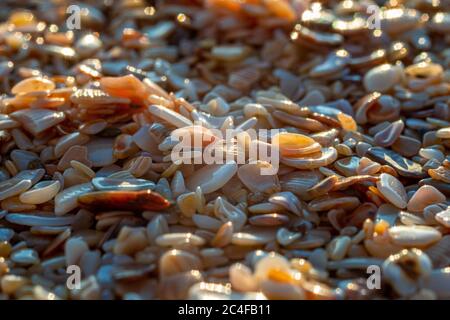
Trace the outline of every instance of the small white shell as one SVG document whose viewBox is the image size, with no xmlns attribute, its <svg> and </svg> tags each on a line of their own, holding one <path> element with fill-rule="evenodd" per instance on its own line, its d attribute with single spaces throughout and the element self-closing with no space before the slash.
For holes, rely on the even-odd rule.
<svg viewBox="0 0 450 320">
<path fill-rule="evenodd" d="M 431 227 L 427 226 L 395 226 L 388 229 L 389 235 L 393 243 L 397 245 L 404 246 L 412 247 L 417 246 L 426 246 L 438 241 L 441 239 L 442 235 L 439 231 Z"/>
<path fill-rule="evenodd" d="M 198 186 L 200 186 L 204 194 L 211 193 L 221 188 L 234 176 L 237 171 L 238 167 L 235 161 L 231 161 L 224 164 L 219 164 L 207 165 L 203 167 L 188 178 L 186 180 L 186 185 L 189 190 L 195 191 Z"/>
<path fill-rule="evenodd" d="M 152 105 L 148 107 L 149 112 L 154 115 L 168 122 L 176 127 L 181 128 L 187 126 L 191 126 L 193 125 L 192 121 L 178 113 L 172 110 L 162 106 L 156 105 Z"/>
<path fill-rule="evenodd" d="M 60 187 L 60 181 L 42 181 L 37 184 L 30 190 L 26 192 L 21 194 L 19 198 L 21 202 L 28 204 L 41 204 L 53 199 L 59 191 Z"/>
<path fill-rule="evenodd" d="M 91 183 L 86 183 L 82 184 L 79 184 L 66 189 L 56 195 L 55 200 L 55 215 L 63 215 L 74 209 L 78 206 L 78 196 L 93 191 L 94 189 Z"/>
</svg>

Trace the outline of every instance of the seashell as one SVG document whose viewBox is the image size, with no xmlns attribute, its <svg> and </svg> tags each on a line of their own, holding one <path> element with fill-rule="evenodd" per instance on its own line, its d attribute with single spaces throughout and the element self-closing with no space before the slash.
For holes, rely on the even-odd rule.
<svg viewBox="0 0 450 320">
<path fill-rule="evenodd" d="M 272 137 L 272 144 L 278 147 L 280 151 L 280 155 L 286 157 L 291 157 L 304 156 L 304 155 L 316 153 L 321 151 L 321 146 L 317 143 L 311 138 L 305 135 L 283 132 L 284 133 L 279 133 Z"/>
<path fill-rule="evenodd" d="M 265 280 L 260 283 L 261 290 L 267 298 L 277 300 L 305 300 L 305 294 L 304 290 L 300 287 L 292 284 L 286 283 L 282 283 L 275 281 L 269 280 Z"/>
<path fill-rule="evenodd" d="M 17 197 L 13 197 L 3 200 L 3 201 L 1 205 L 2 209 L 9 212 L 20 212 L 34 210 L 36 209 L 36 206 L 32 204 L 26 204 L 20 201 L 19 197 L 15 196 Z"/>
<path fill-rule="evenodd" d="M 165 107 L 157 105 L 153 105 L 148 107 L 148 111 L 152 114 L 166 121 L 172 125 L 178 128 L 180 128 L 193 125 L 192 121 L 178 113 L 175 112 Z"/>
<path fill-rule="evenodd" d="M 73 146 L 78 145 L 82 145 L 88 142 L 90 138 L 86 135 L 76 132 L 72 133 L 64 136 L 58 140 L 57 144 L 55 146 L 54 153 L 57 158 L 62 157 L 67 150 Z"/>
<path fill-rule="evenodd" d="M 300 202 L 296 196 L 291 192 L 287 191 L 283 191 L 285 192 L 273 193 L 269 198 L 269 202 L 273 204 L 279 205 L 283 207 L 287 210 L 299 216 L 303 215 L 302 214 L 302 206 Z"/>
<path fill-rule="evenodd" d="M 328 165 L 333 162 L 337 159 L 337 152 L 335 148 L 331 147 L 326 147 L 322 149 L 321 153 L 317 153 L 309 155 L 302 157 L 295 158 L 281 157 L 280 160 L 283 164 L 303 170 L 308 169 L 313 169 Z"/>
<path fill-rule="evenodd" d="M 398 153 L 403 156 L 407 157 L 411 157 L 415 155 L 419 152 L 420 149 L 422 144 L 419 140 L 406 136 L 400 135 L 397 139 L 391 146 L 392 150 Z"/>
<path fill-rule="evenodd" d="M 414 194 L 411 198 L 408 203 L 408 211 L 417 212 L 421 212 L 429 205 L 437 203 L 443 202 L 447 199 L 441 192 L 434 187 L 429 185 L 424 185 L 419 188 Z"/>
<path fill-rule="evenodd" d="M 1 286 L 2 292 L 9 295 L 14 293 L 26 285 L 29 281 L 29 279 L 25 277 L 11 274 L 7 274 L 3 276 L 1 282 Z"/>
<path fill-rule="evenodd" d="M 8 180 L 4 181 L 0 183 L 0 201 L 5 199 L 22 193 L 28 189 L 42 178 L 45 172 L 45 169 L 37 169 L 35 170 L 28 170 L 22 171 L 12 178 Z"/>
<path fill-rule="evenodd" d="M 76 160 L 71 160 L 70 163 L 71 167 L 83 175 L 84 175 L 87 177 L 91 178 L 95 177 L 95 172 L 86 165 Z"/>
<path fill-rule="evenodd" d="M 439 150 L 432 148 L 421 148 L 419 151 L 419 155 L 426 159 L 430 160 L 433 159 L 439 162 L 440 162 L 444 161 L 445 157 L 443 153 Z"/>
<path fill-rule="evenodd" d="M 277 175 L 273 174 L 274 168 L 270 163 L 262 161 L 258 161 L 255 163 L 251 163 L 240 166 L 238 170 L 237 169 L 237 174 L 240 180 L 250 191 L 255 192 L 259 192 L 272 193 L 280 190 L 280 186 Z"/>
<path fill-rule="evenodd" d="M 20 149 L 27 150 L 32 149 L 33 147 L 31 140 L 28 137 L 22 130 L 18 129 L 12 129 L 11 132 L 11 134 L 15 143 Z"/>
<path fill-rule="evenodd" d="M 345 257 L 349 250 L 351 245 L 351 238 L 347 236 L 341 236 L 333 239 L 327 246 L 327 250 L 329 258 L 334 261 L 338 260 L 342 260 Z"/>
<path fill-rule="evenodd" d="M 99 89 L 86 88 L 76 90 L 70 97 L 70 99 L 74 104 L 89 105 L 98 105 L 121 104 L 130 104 L 130 99 L 118 97 L 114 97 L 108 94 L 104 91 Z M 95 121 L 100 121 L 101 124 L 105 120 L 100 119 L 98 120 L 94 120 L 94 123 L 98 123 Z M 84 130 L 88 124 L 83 124 Z M 82 132 L 86 134 L 91 134 L 86 132 Z M 80 130 L 82 129 L 80 126 Z"/>
<path fill-rule="evenodd" d="M 402 246 L 415 247 L 422 247 L 430 245 L 440 240 L 442 236 L 440 232 L 432 227 L 426 226 L 395 226 L 388 229 L 388 232 L 392 242 L 394 244 Z"/>
<path fill-rule="evenodd" d="M 357 125 L 354 119 L 350 116 L 342 112 L 340 113 L 338 113 L 337 117 L 339 121 L 341 126 L 344 130 L 351 131 L 357 131 Z"/>
<path fill-rule="evenodd" d="M 231 285 L 233 289 L 239 291 L 243 292 L 252 291 L 257 291 L 257 283 L 253 276 L 252 271 L 248 267 L 243 264 L 239 263 L 235 263 L 230 267 L 229 272 L 229 276 Z"/>
<path fill-rule="evenodd" d="M 355 172 L 359 175 L 372 175 L 378 173 L 381 168 L 381 165 L 375 162 L 374 162 L 368 158 L 364 157 L 362 157 L 359 162 L 359 164 Z"/>
<path fill-rule="evenodd" d="M 383 263 L 382 268 L 384 276 L 398 294 L 403 297 L 411 295 L 418 289 L 416 281 L 419 278 L 427 278 L 430 274 L 432 270 L 431 262 L 426 254 L 424 254 L 421 250 L 415 249 L 408 250 L 404 249 L 399 253 L 391 256 Z"/>
<path fill-rule="evenodd" d="M 222 116 L 227 115 L 230 109 L 230 107 L 227 102 L 220 97 L 217 97 L 217 98 L 210 100 L 203 111 L 204 111 L 214 116 Z"/>
<path fill-rule="evenodd" d="M 75 49 L 80 56 L 81 57 L 87 57 L 91 56 L 102 47 L 102 42 L 95 34 L 90 33 L 83 35 L 75 44 Z"/>
<path fill-rule="evenodd" d="M 126 226 L 121 229 L 114 245 L 113 252 L 118 255 L 133 255 L 138 252 L 142 250 L 148 246 L 146 232 L 145 228 L 140 227 L 136 228 L 133 228 Z"/>
<path fill-rule="evenodd" d="M 231 204 L 222 197 L 217 197 L 214 204 L 214 215 L 220 219 L 224 222 L 232 221 L 233 231 L 240 231 L 245 224 L 247 219 L 246 214 L 242 210 L 235 206 Z"/>
<path fill-rule="evenodd" d="M 95 138 L 86 144 L 88 151 L 88 160 L 91 161 L 93 167 L 101 167 L 108 166 L 116 162 L 116 160 L 113 154 L 113 150 L 114 140 L 106 138 Z M 56 148 L 55 151 L 56 154 Z"/>
<path fill-rule="evenodd" d="M 383 93 L 388 91 L 397 84 L 401 82 L 403 75 L 403 71 L 401 67 L 397 65 L 383 64 L 384 65 L 377 66 L 369 70 L 364 76 L 363 82 L 367 92 L 379 92 Z"/>
<path fill-rule="evenodd" d="M 390 204 L 384 204 L 377 208 L 378 209 L 376 213 L 376 222 L 382 221 L 386 221 L 390 226 L 394 226 L 396 224 L 397 220 L 399 217 L 399 209 L 394 206 Z"/>
<path fill-rule="evenodd" d="M 238 169 L 237 165 L 235 161 L 230 161 L 224 164 L 214 164 L 205 166 L 186 179 L 186 185 L 189 190 L 195 190 L 199 186 L 204 194 L 211 193 L 219 189 L 225 185 L 236 173 Z"/>
<path fill-rule="evenodd" d="M 257 293 L 240 293 L 232 292 L 229 286 L 213 283 L 204 282 L 200 282 L 192 286 L 189 290 L 188 299 L 193 300 L 233 300 L 237 299 L 242 300 L 264 300 L 266 299 L 263 294 Z"/>
<path fill-rule="evenodd" d="M 340 34 L 332 33 L 328 33 L 315 31 L 308 28 L 299 24 L 297 24 L 293 33 L 291 33 L 291 39 L 305 46 L 317 49 L 319 47 L 334 47 L 338 46 L 343 42 L 343 38 Z"/>
<path fill-rule="evenodd" d="M 260 214 L 278 212 L 284 211 L 284 210 L 283 206 L 277 204 L 266 202 L 262 202 L 264 203 L 258 203 L 251 206 L 247 208 L 248 212 L 255 214 Z"/>
<path fill-rule="evenodd" d="M 316 66 L 309 72 L 309 76 L 315 78 L 320 77 L 324 77 L 335 74 L 343 70 L 346 66 L 349 60 L 349 53 L 344 50 L 339 50 L 330 54 L 329 54 L 327 58 L 320 64 Z"/>
<path fill-rule="evenodd" d="M 1 114 L 0 117 L 0 130 L 11 129 L 20 127 L 21 123 L 13 119 L 8 115 L 4 114 Z"/>
<path fill-rule="evenodd" d="M 266 244 L 274 240 L 276 235 L 272 234 L 255 234 L 244 232 L 237 232 L 239 233 L 234 233 L 232 236 L 231 243 L 240 246 L 253 246 Z"/>
<path fill-rule="evenodd" d="M 169 227 L 167 222 L 163 215 L 156 215 L 149 223 L 146 228 L 147 238 L 148 238 L 150 243 L 153 244 L 156 238 L 161 235 L 169 232 Z"/>
<path fill-rule="evenodd" d="M 212 57 L 216 59 L 228 62 L 232 62 L 241 60 L 246 57 L 249 53 L 249 48 L 248 48 L 244 46 L 236 46 L 231 45 L 227 46 L 214 46 L 211 52 Z"/>
<path fill-rule="evenodd" d="M 288 216 L 275 213 L 271 214 L 265 214 L 254 216 L 250 218 L 249 219 L 249 223 L 256 226 L 267 227 L 271 227 L 276 226 L 283 225 L 289 222 L 289 218 Z"/>
<path fill-rule="evenodd" d="M 446 139 L 450 139 L 450 128 L 442 128 L 438 130 L 437 129 L 436 134 L 437 138 Z"/>
<path fill-rule="evenodd" d="M 145 101 L 151 93 L 151 90 L 138 79 L 133 75 L 129 75 L 131 74 L 121 77 L 104 77 L 100 79 L 100 88 L 108 94 L 114 97 L 125 98 L 129 99 L 133 103 L 137 105 L 145 105 Z"/>
<path fill-rule="evenodd" d="M 450 210 L 449 208 L 445 210 L 440 212 L 435 215 L 435 219 L 445 227 L 448 228 L 450 228 Z"/>
<path fill-rule="evenodd" d="M 58 170 L 64 171 L 65 170 L 71 167 L 70 162 L 71 164 L 71 161 L 75 160 L 86 165 L 89 167 L 93 164 L 87 159 L 88 153 L 88 149 L 84 146 L 82 146 L 74 145 L 67 150 L 59 161 L 57 166 Z"/>
<path fill-rule="evenodd" d="M 437 167 L 439 168 L 432 169 L 428 169 L 428 173 L 430 176 L 432 178 L 443 182 L 450 183 L 450 171 L 448 168 L 441 166 Z"/>
<path fill-rule="evenodd" d="M 405 177 L 414 178 L 424 178 L 425 174 L 422 170 L 422 166 L 419 164 L 401 156 L 393 151 L 379 147 L 372 147 L 367 152 L 366 156 L 382 164 L 386 164 L 392 166 L 396 170 L 398 174 Z"/>
<path fill-rule="evenodd" d="M 450 235 L 445 235 L 439 241 L 428 248 L 424 251 L 428 256 L 431 260 L 435 268 L 444 268 L 448 266 L 450 261 L 450 248 L 448 245 L 450 242 Z"/>
<path fill-rule="evenodd" d="M 260 282 L 264 280 L 269 279 L 270 273 L 273 271 L 283 272 L 284 273 L 289 274 L 290 268 L 289 262 L 282 256 L 274 252 L 271 252 L 258 260 L 255 265 L 254 272 L 254 276 L 256 281 Z"/>
<path fill-rule="evenodd" d="M 365 257 L 361 258 L 357 257 L 359 258 L 349 258 L 337 261 L 329 261 L 328 264 L 327 268 L 330 270 L 347 269 L 354 269 L 367 270 L 368 267 L 373 265 L 377 266 L 381 266 L 383 262 L 384 261 L 376 258 L 369 258 Z"/>
<path fill-rule="evenodd" d="M 335 208 L 341 208 L 345 210 L 351 210 L 356 208 L 360 203 L 359 199 L 355 197 L 348 196 L 346 197 L 333 194 L 329 194 L 316 198 L 308 203 L 308 210 L 315 211 L 322 211 L 329 210 Z"/>
<path fill-rule="evenodd" d="M 10 116 L 15 120 L 22 124 L 23 127 L 29 132 L 36 136 L 40 133 L 60 123 L 65 120 L 65 114 L 62 112 L 53 111 L 45 109 L 34 108 L 32 109 L 26 109 L 13 112 Z"/>
<path fill-rule="evenodd" d="M 45 78 L 39 77 L 33 77 L 22 80 L 12 87 L 11 92 L 11 93 L 15 95 L 33 92 L 40 91 L 49 91 L 55 89 L 55 84 L 50 80 Z"/>
<path fill-rule="evenodd" d="M 295 171 L 287 174 L 280 178 L 280 183 L 283 191 L 290 191 L 292 192 L 302 199 L 304 199 L 305 195 L 307 194 L 307 190 L 315 185 L 320 182 L 323 176 L 318 170 L 298 170 L 300 171 Z"/>
<path fill-rule="evenodd" d="M 390 8 L 381 11 L 380 16 L 381 29 L 389 33 L 399 33 L 404 32 L 413 28 L 419 24 L 420 18 L 420 12 L 416 10 L 407 8 Z"/>
<path fill-rule="evenodd" d="M 5 219 L 9 222 L 15 224 L 33 227 L 41 226 L 45 226 L 54 227 L 71 225 L 75 220 L 75 215 L 69 215 L 62 217 L 51 216 L 47 214 L 43 215 L 39 215 L 27 213 L 28 214 L 14 213 L 6 215 Z"/>
<path fill-rule="evenodd" d="M 65 214 L 74 209 L 78 206 L 78 196 L 90 192 L 92 192 L 94 188 L 92 187 L 91 183 L 83 183 L 85 184 L 76 185 L 66 189 L 56 195 L 55 200 L 55 214 L 60 216 Z"/>
<path fill-rule="evenodd" d="M 133 136 L 133 142 L 141 149 L 145 151 L 149 152 L 154 160 L 159 161 L 163 158 L 161 156 L 161 152 L 158 148 L 158 144 L 156 140 L 149 134 L 149 130 L 150 126 L 146 125 L 147 126 L 142 126 Z"/>
<path fill-rule="evenodd" d="M 166 247 L 169 246 L 178 246 L 186 244 L 196 246 L 202 246 L 206 243 L 204 239 L 194 234 L 190 233 L 167 233 L 156 237 L 155 242 L 157 245 Z"/>
<path fill-rule="evenodd" d="M 319 121 L 311 118 L 307 118 L 293 115 L 289 113 L 282 111 L 277 110 L 272 113 L 272 115 L 274 118 L 282 122 L 300 129 L 315 132 L 319 132 L 324 131 L 328 128 Z M 312 101 L 314 97 L 308 96 L 307 97 L 310 101 L 301 101 L 302 104 L 307 104 L 312 105 L 313 103 L 314 101 Z M 319 103 L 314 103 L 315 104 L 321 104 Z"/>
<path fill-rule="evenodd" d="M 83 124 L 79 127 L 79 131 L 82 133 L 90 135 L 95 135 L 101 132 L 105 129 L 107 128 L 108 124 L 109 123 L 102 119 L 98 119 Z"/>
<path fill-rule="evenodd" d="M 29 190 L 21 194 L 19 198 L 21 202 L 28 204 L 41 204 L 51 200 L 56 196 L 60 189 L 60 181 L 41 181 L 35 185 Z"/>
<path fill-rule="evenodd" d="M 400 112 L 400 101 L 393 97 L 389 95 L 382 95 L 378 92 L 373 92 L 361 98 L 356 104 L 355 119 L 358 124 L 375 123 L 379 123 L 385 121 L 397 120 Z"/>
<path fill-rule="evenodd" d="M 86 242 L 82 239 L 77 237 L 72 237 L 74 238 L 69 238 L 65 243 L 64 247 L 66 263 L 67 266 L 73 265 L 77 265 L 79 264 L 82 257 L 85 253 L 89 251 L 89 248 Z"/>
<path fill-rule="evenodd" d="M 202 264 L 199 258 L 192 254 L 186 251 L 178 250 L 171 250 L 163 254 L 159 261 L 159 273 L 161 278 L 163 278 L 184 272 L 195 270 L 203 270 Z"/>
<path fill-rule="evenodd" d="M 23 249 L 15 251 L 14 251 L 11 255 L 10 259 L 15 263 L 21 265 L 34 265 L 39 263 L 39 256 L 37 252 L 35 250 L 31 249 Z"/>
<path fill-rule="evenodd" d="M 389 124 L 386 128 L 378 132 L 374 137 L 374 142 L 378 145 L 383 147 L 387 147 L 393 144 L 399 137 L 404 128 L 404 124 L 402 120 L 399 120 Z"/>
<path fill-rule="evenodd" d="M 149 210 L 160 211 L 170 206 L 170 202 L 157 193 L 151 190 L 129 191 L 120 190 L 112 191 L 99 191 L 89 192 L 93 190 L 92 187 L 88 192 L 84 192 L 78 196 L 78 204 L 83 207 L 89 210 L 96 211 L 121 210 L 126 211 Z"/>
<path fill-rule="evenodd" d="M 151 181 L 143 179 L 121 179 L 101 177 L 97 177 L 92 179 L 92 184 L 96 190 L 101 191 L 116 191 L 114 190 L 127 191 L 152 190 L 155 188 L 155 184 Z"/>
<path fill-rule="evenodd" d="M 199 214 L 195 214 L 191 217 L 196 226 L 202 229 L 204 229 L 216 232 L 219 230 L 222 225 L 221 221 L 215 218 L 208 216 Z"/>
<path fill-rule="evenodd" d="M 381 194 L 388 200 L 393 204 L 399 208 L 406 208 L 407 202 L 407 197 L 406 192 L 401 182 L 391 175 L 386 173 L 380 174 L 380 179 L 377 183 L 377 187 Z"/>
<path fill-rule="evenodd" d="M 346 176 L 349 177 L 356 175 L 358 167 L 359 167 L 360 159 L 357 157 L 352 156 L 352 157 L 343 158 L 339 160 L 334 163 L 335 168 L 341 173 Z"/>
<path fill-rule="evenodd" d="M 187 217 L 192 217 L 196 212 L 196 200 L 197 200 L 195 192 L 189 192 L 191 193 L 187 193 L 180 195 L 177 199 L 177 203 L 178 207 L 183 215 Z"/>
<path fill-rule="evenodd" d="M 278 243 L 283 246 L 287 246 L 291 244 L 302 237 L 302 233 L 298 233 L 292 232 L 285 228 L 281 228 L 277 230 L 276 238 Z"/>
<path fill-rule="evenodd" d="M 64 171 L 61 181 L 64 183 L 64 187 L 68 188 L 73 186 L 75 185 L 87 183 L 90 181 L 90 177 L 86 176 L 87 175 L 82 174 L 73 168 L 69 168 Z"/>
</svg>

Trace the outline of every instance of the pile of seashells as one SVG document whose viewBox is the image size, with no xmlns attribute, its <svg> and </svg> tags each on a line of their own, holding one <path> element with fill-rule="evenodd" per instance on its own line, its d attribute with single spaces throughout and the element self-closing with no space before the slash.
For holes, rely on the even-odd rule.
<svg viewBox="0 0 450 320">
<path fill-rule="evenodd" d="M 340 1 L 288 0 L 158 0 L 151 5 L 142 0 L 68 2 L 66 1 L 1 1 L 0 12 L 0 299 L 450 299 L 450 3 L 443 0 Z M 217 133 L 239 129 L 244 135 L 222 151 L 229 161 L 212 164 L 173 162 L 171 155 L 180 140 L 174 138 L 175 132 L 202 141 L 201 151 L 221 139 Z M 274 169 L 272 162 L 253 159 L 244 153 L 244 162 L 237 161 L 242 145 L 276 145 L 280 163 L 275 174 L 263 175 L 261 169 Z M 248 130 L 278 129 L 264 141 L 245 135 Z M 66 11 L 73 4 L 79 20 L 79 27 L 71 30 Z M 368 270 L 379 270 L 379 286 L 370 286 Z M 73 283 L 72 271 L 79 271 L 79 283 Z"/>
</svg>

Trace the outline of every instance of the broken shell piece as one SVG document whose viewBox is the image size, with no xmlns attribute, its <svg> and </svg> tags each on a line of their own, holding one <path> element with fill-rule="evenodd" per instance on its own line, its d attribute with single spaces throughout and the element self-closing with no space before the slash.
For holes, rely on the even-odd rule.
<svg viewBox="0 0 450 320">
<path fill-rule="evenodd" d="M 59 112 L 45 109 L 32 108 L 34 109 L 26 109 L 17 111 L 11 114 L 11 117 L 21 123 L 25 129 L 31 133 L 35 136 L 44 131 L 60 123 L 65 120 L 65 115 L 63 112 Z"/>
<path fill-rule="evenodd" d="M 424 247 L 434 243 L 440 240 L 442 236 L 440 232 L 432 227 L 428 226 L 395 226 L 388 229 L 389 236 L 394 244 L 402 246 L 411 247 Z"/>
<path fill-rule="evenodd" d="M 386 173 L 380 174 L 380 179 L 377 183 L 377 187 L 379 191 L 383 194 L 383 196 L 387 199 L 393 204 L 399 208 L 405 208 L 407 204 L 407 197 L 406 192 L 401 182 L 391 175 Z"/>
<path fill-rule="evenodd" d="M 262 161 L 258 161 L 255 163 L 251 163 L 240 166 L 238 170 L 237 169 L 237 174 L 242 183 L 252 192 L 264 192 L 270 194 L 279 190 L 280 188 L 278 177 L 275 173 L 273 167 L 270 163 Z"/>
<path fill-rule="evenodd" d="M 207 165 L 202 168 L 186 179 L 186 185 L 189 189 L 193 191 L 199 186 L 205 195 L 206 194 L 211 193 L 221 188 L 234 176 L 238 169 L 237 165 L 235 161 L 231 161 L 224 164 L 219 164 Z"/>
<path fill-rule="evenodd" d="M 149 210 L 153 210 L 155 211 L 162 210 L 170 206 L 170 202 L 156 192 L 149 190 L 143 190 L 141 191 L 99 191 L 84 193 L 78 197 L 78 204 L 81 206 L 93 211 L 101 211 L 122 210 L 126 211 Z"/>
<path fill-rule="evenodd" d="M 337 153 L 336 149 L 332 147 L 322 148 L 321 152 L 313 154 L 295 158 L 281 157 L 281 162 L 286 165 L 294 167 L 298 169 L 306 170 L 309 169 L 313 169 L 329 165 L 331 163 L 337 159 Z"/>
<path fill-rule="evenodd" d="M 430 185 L 423 185 L 417 190 L 411 198 L 408 203 L 407 210 L 414 212 L 422 212 L 424 208 L 429 205 L 443 202 L 447 199 L 441 192 L 434 187 Z"/>
<path fill-rule="evenodd" d="M 151 181 L 143 179 L 121 179 L 115 178 L 97 177 L 92 179 L 92 183 L 96 190 L 101 191 L 112 191 L 117 190 L 126 191 L 151 190 L 155 189 L 155 183 Z"/>
<path fill-rule="evenodd" d="M 55 200 L 55 215 L 63 215 L 74 209 L 78 206 L 78 197 L 79 195 L 93 191 L 93 187 L 92 187 L 91 183 L 86 183 L 84 184 L 76 185 L 66 189 L 56 195 Z"/>
<path fill-rule="evenodd" d="M 21 202 L 29 204 L 39 204 L 44 203 L 54 198 L 60 189 L 60 181 L 42 181 L 33 186 L 34 187 L 26 192 L 21 194 L 19 198 Z"/>
</svg>

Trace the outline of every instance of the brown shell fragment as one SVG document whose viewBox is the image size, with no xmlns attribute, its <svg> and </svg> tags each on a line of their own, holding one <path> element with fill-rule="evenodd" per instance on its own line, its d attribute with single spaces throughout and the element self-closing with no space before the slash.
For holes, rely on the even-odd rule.
<svg viewBox="0 0 450 320">
<path fill-rule="evenodd" d="M 357 197 L 347 196 L 332 193 L 327 195 L 319 197 L 311 201 L 308 205 L 308 209 L 312 211 L 322 211 L 329 210 L 335 208 L 341 208 L 345 210 L 351 210 L 356 208 L 360 203 L 359 199 Z"/>
<path fill-rule="evenodd" d="M 128 211 L 151 210 L 158 211 L 166 209 L 170 206 L 170 202 L 154 191 L 148 190 L 143 190 L 141 191 L 97 191 L 84 194 L 78 197 L 78 201 L 79 205 L 91 211 L 102 211 L 121 210 Z"/>
</svg>

